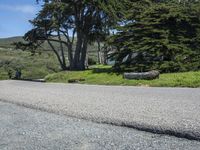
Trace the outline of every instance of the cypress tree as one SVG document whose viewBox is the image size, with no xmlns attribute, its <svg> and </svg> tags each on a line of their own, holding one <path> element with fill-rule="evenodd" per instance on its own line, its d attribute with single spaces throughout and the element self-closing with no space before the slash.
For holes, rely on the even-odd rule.
<svg viewBox="0 0 200 150">
<path fill-rule="evenodd" d="M 181 71 L 196 70 L 200 69 L 200 16 L 199 11 L 200 1 L 191 1 L 186 4 L 178 1 L 141 1 L 147 5 L 139 5 L 136 1 L 132 3 L 132 8 L 138 6 L 139 9 L 130 15 L 130 11 L 127 15 L 127 23 L 118 27 L 118 34 L 112 37 L 111 42 L 117 49 L 113 56 L 115 57 L 116 63 L 115 65 L 119 66 L 122 68 L 128 68 L 134 71 L 147 71 L 155 69 L 159 70 L 162 72 L 176 72 Z"/>
</svg>

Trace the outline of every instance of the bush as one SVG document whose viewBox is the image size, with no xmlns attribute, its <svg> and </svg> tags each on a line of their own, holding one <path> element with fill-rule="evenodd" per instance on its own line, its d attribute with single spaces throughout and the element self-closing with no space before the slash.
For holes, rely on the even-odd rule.
<svg viewBox="0 0 200 150">
<path fill-rule="evenodd" d="M 97 63 L 95 59 L 90 57 L 88 59 L 88 65 L 96 65 Z"/>
</svg>

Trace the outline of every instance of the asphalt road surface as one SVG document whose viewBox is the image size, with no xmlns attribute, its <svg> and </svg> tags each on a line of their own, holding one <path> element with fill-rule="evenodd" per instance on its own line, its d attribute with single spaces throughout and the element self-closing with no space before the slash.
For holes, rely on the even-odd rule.
<svg viewBox="0 0 200 150">
<path fill-rule="evenodd" d="M 76 118 L 88 120 L 95 122 L 117 125 L 154 133 L 161 133 L 189 139 L 200 140 L 200 89 L 180 88 L 156 88 L 134 87 L 112 86 L 77 85 L 67 84 L 39 83 L 20 81 L 0 81 L 0 101 L 15 104 L 29 108 L 63 115 Z"/>
<path fill-rule="evenodd" d="M 177 138 L 172 136 L 160 135 L 136 130 L 128 128 L 120 127 L 109 125 L 103 124 L 99 124 L 83 120 L 72 118 L 67 117 L 63 115 L 57 115 L 52 113 L 44 112 L 19 106 L 12 104 L 4 103 L 0 102 L 0 150 L 63 150 L 121 150 L 133 150 L 137 149 L 146 150 L 168 150 L 172 149 L 189 150 L 200 150 L 200 142 L 196 141 L 187 140 L 182 138 Z"/>
</svg>

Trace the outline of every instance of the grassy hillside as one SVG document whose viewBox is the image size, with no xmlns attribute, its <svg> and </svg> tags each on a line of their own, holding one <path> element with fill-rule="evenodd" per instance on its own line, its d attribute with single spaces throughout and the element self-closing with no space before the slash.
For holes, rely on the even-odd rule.
<svg viewBox="0 0 200 150">
<path fill-rule="evenodd" d="M 11 45 L 15 42 L 19 42 L 24 40 L 23 39 L 21 36 L 19 36 L 15 37 L 5 38 L 0 38 L 0 47 L 3 48 L 13 48 L 14 46 L 15 45 Z"/>
<path fill-rule="evenodd" d="M 18 36 L 16 37 L 4 38 L 0 38 L 0 48 L 14 48 L 14 47 L 13 43 L 16 42 L 24 41 L 22 37 L 23 36 Z M 95 43 L 93 44 L 88 46 L 88 50 L 89 56 L 95 60 L 97 60 L 97 44 Z M 49 45 L 47 45 L 49 44 L 45 42 L 42 46 L 42 47 L 38 49 L 41 51 L 51 51 L 51 49 Z M 55 47 L 59 47 L 59 44 L 57 43 L 53 43 L 53 44 Z"/>
<path fill-rule="evenodd" d="M 13 78 L 15 75 L 15 73 L 17 69 L 20 69 L 22 72 L 22 77 L 25 78 L 29 78 L 34 79 L 39 78 L 43 78 L 50 73 L 54 73 L 59 71 L 59 66 L 57 60 L 53 54 L 49 52 L 43 53 L 41 55 L 37 54 L 34 57 L 30 52 L 26 52 L 19 50 L 17 50 L 3 49 L 1 47 L 0 52 L 0 80 L 4 79 L 8 79 L 8 72 L 11 72 Z"/>
</svg>

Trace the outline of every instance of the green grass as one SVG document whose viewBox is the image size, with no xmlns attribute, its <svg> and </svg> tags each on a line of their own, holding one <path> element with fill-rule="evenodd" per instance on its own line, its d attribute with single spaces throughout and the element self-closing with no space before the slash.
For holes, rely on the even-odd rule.
<svg viewBox="0 0 200 150">
<path fill-rule="evenodd" d="M 84 79 L 86 80 L 79 83 L 86 84 L 109 85 L 118 85 L 139 86 L 143 86 L 162 87 L 190 87 L 194 88 L 196 87 L 200 87 L 200 71 L 198 72 L 191 72 L 179 73 L 161 74 L 159 79 L 151 80 L 129 80 L 123 79 L 122 74 L 117 74 L 112 72 L 110 68 L 111 67 L 104 67 L 100 66 L 84 71 L 63 72 L 48 75 L 44 78 L 49 82 L 56 82 L 67 83 L 69 79 Z"/>
</svg>

